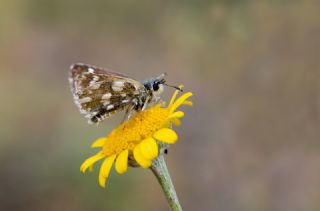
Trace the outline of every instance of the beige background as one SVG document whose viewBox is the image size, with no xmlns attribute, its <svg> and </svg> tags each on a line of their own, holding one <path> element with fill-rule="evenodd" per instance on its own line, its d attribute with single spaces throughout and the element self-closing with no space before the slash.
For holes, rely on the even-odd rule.
<svg viewBox="0 0 320 211">
<path fill-rule="evenodd" d="M 73 103 L 66 74 L 71 63 L 82 62 L 114 69 L 141 80 L 166 72 L 168 82 L 177 85 L 184 82 L 188 90 L 194 92 L 194 108 L 185 108 L 186 114 L 182 127 L 177 129 L 181 140 L 170 149 L 167 161 L 184 210 L 257 211 L 311 211 L 320 209 L 320 134 L 319 130 L 320 94 L 320 36 L 319 1 L 284 0 L 280 1 L 242 1 L 238 0 L 214 1 L 162 1 L 96 0 L 90 1 L 36 0 L 2 1 L 0 3 L 0 140 L 0 210 L 48 211 L 63 210 L 87 211 L 92 210 L 168 210 L 167 204 L 157 183 L 151 172 L 140 169 L 130 169 L 126 174 L 119 176 L 113 171 L 109 180 L 107 191 L 97 186 L 97 167 L 93 174 L 82 175 L 78 169 L 83 160 L 96 152 L 88 147 L 94 139 L 106 134 L 120 122 L 121 115 L 106 121 L 98 127 L 88 125 Z M 173 90 L 167 89 L 163 99 L 168 99 Z"/>
</svg>

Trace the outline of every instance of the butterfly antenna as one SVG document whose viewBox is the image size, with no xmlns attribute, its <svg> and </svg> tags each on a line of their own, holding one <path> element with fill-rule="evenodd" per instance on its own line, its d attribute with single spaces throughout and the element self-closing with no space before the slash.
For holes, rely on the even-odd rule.
<svg viewBox="0 0 320 211">
<path fill-rule="evenodd" d="M 167 77 L 167 73 L 165 73 L 161 74 L 159 77 L 158 75 L 158 79 L 160 79 L 162 83 L 163 84 L 169 87 L 175 88 L 176 89 L 180 91 L 181 92 L 183 92 L 183 89 L 177 86 L 174 86 L 166 84 L 166 82 L 164 78 L 166 75 Z"/>
<path fill-rule="evenodd" d="M 183 92 L 183 89 L 177 86 L 175 86 L 169 85 L 164 83 L 165 86 L 166 84 L 166 86 L 174 88 L 180 91 L 181 92 Z"/>
</svg>

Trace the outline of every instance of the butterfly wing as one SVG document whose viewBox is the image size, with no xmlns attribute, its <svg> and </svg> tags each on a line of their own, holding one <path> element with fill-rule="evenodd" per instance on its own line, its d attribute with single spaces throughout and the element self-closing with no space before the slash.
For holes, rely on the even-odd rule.
<svg viewBox="0 0 320 211">
<path fill-rule="evenodd" d="M 88 118 L 90 122 L 96 123 L 118 112 L 127 108 L 137 102 L 137 99 L 141 98 L 145 92 L 145 88 L 143 84 L 123 74 L 92 66 L 83 64 L 75 64 L 71 66 L 70 83 L 75 103 L 78 107 L 81 113 L 85 114 L 86 118 Z"/>
</svg>

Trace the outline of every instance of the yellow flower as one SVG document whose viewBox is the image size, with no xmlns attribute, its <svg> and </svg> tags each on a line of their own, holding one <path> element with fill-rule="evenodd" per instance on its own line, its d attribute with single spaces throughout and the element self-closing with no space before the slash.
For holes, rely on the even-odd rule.
<svg viewBox="0 0 320 211">
<path fill-rule="evenodd" d="M 106 180 L 114 162 L 117 173 L 121 174 L 127 171 L 128 163 L 136 163 L 144 168 L 148 168 L 151 166 L 152 160 L 158 156 L 159 152 L 158 141 L 170 144 L 177 142 L 178 137 L 175 131 L 170 128 L 172 124 L 179 126 L 180 122 L 179 118 L 182 118 L 185 114 L 181 111 L 176 111 L 179 106 L 184 105 L 192 106 L 192 102 L 187 100 L 193 94 L 190 92 L 186 93 L 176 99 L 179 91 L 177 89 L 174 93 L 168 106 L 166 108 L 164 105 L 158 104 L 143 111 L 137 113 L 126 122 L 124 122 L 111 132 L 108 136 L 97 139 L 92 145 L 93 149 L 99 147 L 102 149 L 97 154 L 87 159 L 80 167 L 80 171 L 84 173 L 88 168 L 92 169 L 95 162 L 104 159 L 99 172 L 99 182 L 100 186 L 105 187 Z M 184 86 L 180 86 L 181 89 Z"/>
</svg>

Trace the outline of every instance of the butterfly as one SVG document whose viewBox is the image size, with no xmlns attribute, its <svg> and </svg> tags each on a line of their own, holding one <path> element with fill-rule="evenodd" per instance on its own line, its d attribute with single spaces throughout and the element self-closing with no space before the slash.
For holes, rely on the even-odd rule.
<svg viewBox="0 0 320 211">
<path fill-rule="evenodd" d="M 166 74 L 163 74 L 155 78 L 140 82 L 124 74 L 90 65 L 79 63 L 71 65 L 69 80 L 75 104 L 76 104 L 80 111 L 87 118 L 89 123 L 97 123 L 125 109 L 127 118 L 129 118 L 133 111 L 138 112 L 145 109 L 151 103 L 159 101 L 161 93 L 162 93 L 164 88 L 163 84 L 168 86 L 164 78 Z M 171 86 L 181 91 L 182 91 L 179 87 Z"/>
</svg>

